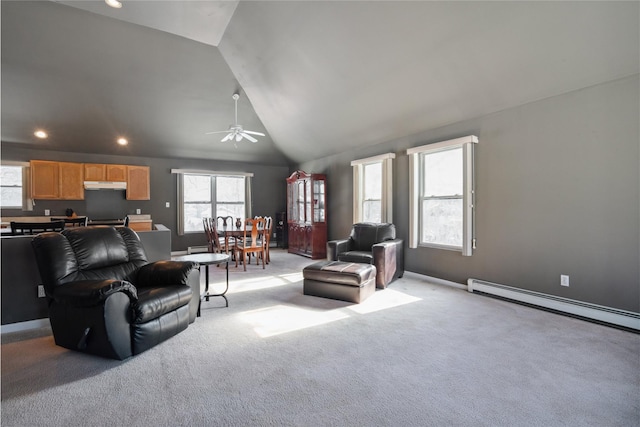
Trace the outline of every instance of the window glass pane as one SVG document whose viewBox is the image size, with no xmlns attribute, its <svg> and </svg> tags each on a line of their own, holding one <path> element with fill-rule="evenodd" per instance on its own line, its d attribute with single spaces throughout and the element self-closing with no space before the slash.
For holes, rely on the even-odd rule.
<svg viewBox="0 0 640 427">
<path fill-rule="evenodd" d="M 184 232 L 202 231 L 204 230 L 203 225 L 202 218 L 211 217 L 211 203 L 184 203 Z"/>
<path fill-rule="evenodd" d="M 463 240 L 462 232 L 463 214 L 463 199 L 458 199 L 422 200 L 421 222 L 422 220 L 421 235 L 421 243 L 427 243 L 461 247 Z"/>
<path fill-rule="evenodd" d="M 245 220 L 245 213 L 244 204 L 230 204 L 218 203 L 216 206 L 217 211 L 216 212 L 216 216 L 231 216 L 234 218 L 241 218 L 241 220 Z"/>
<path fill-rule="evenodd" d="M 22 166 L 0 166 L 0 204 L 4 207 L 22 207 Z"/>
<path fill-rule="evenodd" d="M 378 199 L 378 200 L 382 198 L 382 162 L 364 165 L 364 199 Z"/>
<path fill-rule="evenodd" d="M 1 187 L 1 203 L 2 207 L 22 207 L 22 187 Z"/>
<path fill-rule="evenodd" d="M 382 205 L 380 201 L 365 201 L 363 204 L 363 222 L 370 222 L 379 223 L 382 221 L 381 216 L 381 205 Z"/>
<path fill-rule="evenodd" d="M 245 199 L 245 177 L 232 177 L 216 176 L 216 197 L 218 202 L 240 202 L 244 203 Z"/>
<path fill-rule="evenodd" d="M 0 184 L 3 186 L 22 186 L 22 166 L 0 166 Z"/>
<path fill-rule="evenodd" d="M 424 173 L 423 192 L 423 196 L 427 197 L 449 195 L 463 195 L 463 156 L 462 147 L 448 150 L 432 153 L 423 156 L 423 169 Z"/>
<path fill-rule="evenodd" d="M 184 175 L 184 201 L 187 202 L 211 202 L 211 180 L 210 176 L 202 175 Z"/>
</svg>

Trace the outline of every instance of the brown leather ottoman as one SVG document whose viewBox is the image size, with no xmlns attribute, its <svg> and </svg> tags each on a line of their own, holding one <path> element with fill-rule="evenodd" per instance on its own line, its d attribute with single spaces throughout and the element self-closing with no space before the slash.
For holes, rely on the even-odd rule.
<svg viewBox="0 0 640 427">
<path fill-rule="evenodd" d="M 309 265 L 303 269 L 303 294 L 341 300 L 350 302 L 359 303 L 363 301 L 375 292 L 376 269 L 374 265 L 361 263 L 353 263 L 337 261 L 322 261 Z"/>
</svg>

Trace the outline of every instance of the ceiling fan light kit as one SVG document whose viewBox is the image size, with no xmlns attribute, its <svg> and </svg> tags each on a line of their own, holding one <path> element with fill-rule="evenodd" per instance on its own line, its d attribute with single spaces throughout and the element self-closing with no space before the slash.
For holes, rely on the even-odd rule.
<svg viewBox="0 0 640 427">
<path fill-rule="evenodd" d="M 219 131 L 207 132 L 206 134 L 224 133 L 228 133 L 225 137 L 221 139 L 221 142 L 226 142 L 231 140 L 235 140 L 235 142 L 240 142 L 244 138 L 254 143 L 255 143 L 259 140 L 250 135 L 265 136 L 265 134 L 258 132 L 246 130 L 243 129 L 242 125 L 238 124 L 237 113 L 237 104 L 239 97 L 239 93 L 234 93 L 232 97 L 235 103 L 235 120 L 234 125 L 231 125 L 228 130 L 223 131 Z"/>
</svg>

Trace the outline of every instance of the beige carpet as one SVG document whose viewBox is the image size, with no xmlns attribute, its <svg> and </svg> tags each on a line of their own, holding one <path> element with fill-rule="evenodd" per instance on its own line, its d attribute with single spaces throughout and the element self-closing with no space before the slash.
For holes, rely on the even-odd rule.
<svg viewBox="0 0 640 427">
<path fill-rule="evenodd" d="M 309 260 L 274 249 L 271 263 L 265 270 L 252 264 L 246 273 L 232 266 L 228 309 L 219 297 L 203 305 L 202 315 L 186 331 L 140 355 L 124 361 L 113 361 L 56 348 L 48 329 L 2 336 L 2 380 L 1 421 L 3 426 L 503 426 L 635 426 L 640 424 L 640 335 L 631 333 L 426 282 L 423 277 L 410 273 L 359 305 L 303 295 L 301 269 Z M 211 268 L 214 282 L 223 280 L 224 269 Z"/>
</svg>

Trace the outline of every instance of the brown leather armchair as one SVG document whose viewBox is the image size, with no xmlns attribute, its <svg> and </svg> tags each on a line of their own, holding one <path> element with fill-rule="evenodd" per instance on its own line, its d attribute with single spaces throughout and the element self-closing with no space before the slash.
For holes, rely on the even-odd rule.
<svg viewBox="0 0 640 427">
<path fill-rule="evenodd" d="M 327 260 L 360 263 L 366 263 L 375 265 L 377 271 L 376 278 L 376 287 L 384 289 L 394 280 L 403 276 L 404 270 L 403 240 L 396 238 L 395 224 L 387 223 L 358 223 L 353 225 L 351 233 L 348 239 L 327 241 Z"/>
</svg>

